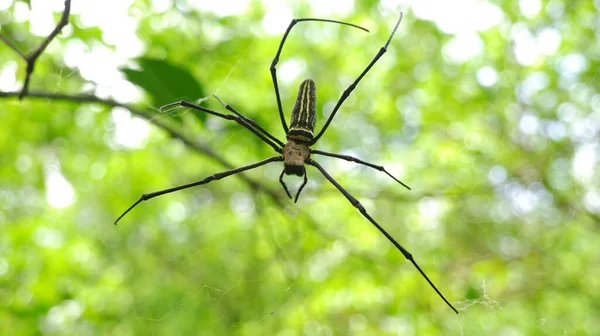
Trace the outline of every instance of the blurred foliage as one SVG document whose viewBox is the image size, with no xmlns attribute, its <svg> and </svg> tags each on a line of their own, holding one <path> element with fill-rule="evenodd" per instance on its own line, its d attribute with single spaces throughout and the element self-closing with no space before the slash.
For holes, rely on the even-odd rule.
<svg viewBox="0 0 600 336">
<path fill-rule="evenodd" d="M 467 44 L 402 4 L 404 19 L 386 54 L 358 86 L 315 148 L 354 155 L 385 167 L 413 188 L 409 192 L 378 171 L 330 158 L 317 158 L 415 257 L 420 265 L 461 313 L 455 317 L 407 260 L 314 169 L 307 169 L 310 181 L 296 205 L 287 199 L 277 180 L 282 165 L 272 164 L 244 174 L 259 184 L 255 188 L 237 176 L 142 203 L 115 227 L 113 220 L 143 193 L 190 182 L 227 169 L 212 156 L 202 154 L 149 123 L 130 118 L 124 108 L 46 98 L 0 99 L 0 334 L 229 335 L 586 335 L 600 331 L 600 150 L 599 1 L 493 1 L 504 17 L 498 25 L 470 33 Z M 138 0 L 125 9 L 143 52 L 115 65 L 111 70 L 128 69 L 127 78 L 147 94 L 122 95 L 123 76 L 111 82 L 99 82 L 81 60 L 95 51 L 106 51 L 92 66 L 104 69 L 114 54 L 123 55 L 113 31 L 87 24 L 82 9 L 74 8 L 71 23 L 38 60 L 29 90 L 58 94 L 90 93 L 141 108 L 196 142 L 208 144 L 217 155 L 238 167 L 273 155 L 271 148 L 235 123 L 181 109 L 158 112 L 157 106 L 184 98 L 194 101 L 215 94 L 283 140 L 284 136 L 278 116 L 269 69 L 286 24 L 270 35 L 263 28 L 270 7 L 255 0 L 241 14 L 224 16 L 178 1 L 160 9 L 149 0 Z M 384 2 L 358 0 L 348 14 L 327 17 L 367 26 L 371 34 L 333 24 L 298 24 L 288 38 L 279 66 L 280 88 L 288 122 L 299 83 L 309 76 L 317 82 L 318 130 L 341 93 L 384 44 L 398 15 Z M 24 50 L 32 50 L 44 38 L 30 33 L 32 22 L 16 13 L 28 8 L 27 2 L 17 1 L 0 13 L 0 32 Z M 17 91 L 24 79 L 25 64 L 9 47 L 0 44 L 0 70 L 3 80 L 16 67 Z M 318 16 L 310 3 L 287 2 L 295 17 Z M 479 45 L 482 51 L 460 60 L 451 54 Z M 477 20 L 465 9 L 460 17 L 447 16 L 446 20 Z M 287 177 L 288 184 L 295 191 L 302 179 Z M 559 45 L 543 53 L 548 36 Z M 212 97 L 204 105 L 226 112 Z M 141 144 L 120 139 L 127 136 L 142 138 Z M 523 48 L 536 57 L 525 63 Z M 532 15 L 527 4 L 540 5 Z"/>
</svg>

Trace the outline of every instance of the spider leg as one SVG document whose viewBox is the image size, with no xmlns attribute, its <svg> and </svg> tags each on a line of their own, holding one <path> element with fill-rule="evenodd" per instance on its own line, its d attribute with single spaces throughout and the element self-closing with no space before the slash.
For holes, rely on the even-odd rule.
<svg viewBox="0 0 600 336">
<path fill-rule="evenodd" d="M 306 185 L 308 180 L 307 175 L 306 169 L 304 172 L 304 180 L 302 184 L 298 190 L 296 195 L 295 198 L 294 202 L 295 204 L 298 200 L 300 194 L 303 189 Z"/>
<path fill-rule="evenodd" d="M 237 115 L 224 114 L 183 100 L 180 101 L 171 103 L 165 105 L 160 108 L 161 111 L 167 108 L 179 105 L 180 106 L 187 107 L 202 111 L 212 115 L 220 117 L 224 119 L 236 121 L 236 122 L 244 127 L 249 130 L 274 149 L 277 153 L 282 153 L 282 148 L 276 143 L 262 134 L 256 129 L 247 121 L 245 117 Z M 268 134 L 262 127 L 259 129 Z M 282 143 L 279 140 L 278 143 Z"/>
<path fill-rule="evenodd" d="M 282 170 L 281 175 L 280 173 L 279 181 L 283 187 L 287 195 L 291 200 L 292 198 L 292 196 L 291 196 L 287 187 L 284 181 L 283 182 L 283 178 L 285 170 Z"/>
<path fill-rule="evenodd" d="M 205 178 L 205 179 L 191 183 L 170 188 L 163 190 L 150 193 L 144 194 L 120 216 L 117 219 L 114 223 L 116 225 L 119 221 L 123 217 L 141 202 L 166 194 L 189 188 L 209 183 L 210 182 L 216 180 L 248 170 L 259 167 L 266 164 L 271 162 L 282 161 L 284 160 L 282 156 L 274 156 L 258 162 L 237 168 L 214 174 Z"/>
<path fill-rule="evenodd" d="M 234 108 L 220 99 L 217 95 L 212 95 L 222 104 L 223 104 L 226 109 L 232 112 L 237 115 L 245 121 L 256 129 L 260 131 L 270 139 L 279 145 L 279 146 L 284 147 L 284 143 L 272 135 L 253 120 L 244 116 Z"/>
<path fill-rule="evenodd" d="M 387 171 L 383 166 L 375 165 L 371 163 L 364 161 L 352 156 L 344 155 L 316 150 L 311 150 L 311 154 L 315 154 L 332 157 L 342 159 L 364 165 L 383 172 L 385 173 L 397 182 L 409 190 L 411 190 L 411 188 L 396 178 Z"/>
<path fill-rule="evenodd" d="M 381 226 L 372 218 L 356 198 L 355 198 L 348 192 L 317 162 L 309 158 L 306 163 L 315 167 L 323 174 L 325 178 L 331 182 L 347 199 L 350 203 L 360 211 L 363 216 L 367 219 L 391 242 L 416 268 L 445 303 L 456 313 L 458 314 L 458 312 L 436 287 L 419 266 L 414 259 L 411 253 L 407 250 L 399 243 Z"/>
<path fill-rule="evenodd" d="M 306 171 L 304 171 L 304 180 L 302 184 L 298 190 L 294 199 L 294 203 L 296 203 L 303 188 L 304 188 L 308 181 Z M 282 170 L 281 174 L 280 175 L 279 180 L 289 198 L 292 199 L 292 197 L 288 190 L 287 186 L 283 180 L 285 170 Z"/>
<path fill-rule="evenodd" d="M 282 126 L 286 134 L 288 133 L 288 127 L 283 112 L 281 100 L 279 90 L 277 77 L 276 72 L 276 66 L 279 62 L 279 58 L 288 35 L 293 27 L 299 22 L 308 21 L 329 22 L 354 27 L 368 32 L 368 30 L 362 27 L 352 24 L 340 21 L 324 19 L 312 18 L 302 18 L 300 19 L 293 19 L 290 23 L 286 31 L 283 36 L 281 41 L 277 52 L 271 64 L 270 69 L 271 74 L 275 92 L 277 103 Z"/>
<path fill-rule="evenodd" d="M 403 17 L 402 13 L 400 13 L 400 16 L 390 36 L 385 44 L 379 51 L 373 59 L 365 69 L 358 77 L 342 94 L 340 98 L 331 113 L 328 119 L 319 133 L 312 139 L 311 145 L 315 144 L 318 140 L 323 134 L 326 130 L 333 119 L 335 115 L 343 103 L 348 97 L 352 92 L 360 81 L 369 71 L 373 66 L 386 51 L 388 46 L 398 27 Z"/>
</svg>

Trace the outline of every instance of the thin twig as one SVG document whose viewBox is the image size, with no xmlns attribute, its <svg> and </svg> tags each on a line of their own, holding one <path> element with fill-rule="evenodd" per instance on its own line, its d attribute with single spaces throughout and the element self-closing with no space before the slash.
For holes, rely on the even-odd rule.
<svg viewBox="0 0 600 336">
<path fill-rule="evenodd" d="M 26 75 L 22 89 L 18 97 L 21 99 L 27 94 L 31 77 L 34 71 L 35 65 L 38 58 L 44 51 L 49 44 L 60 32 L 68 23 L 68 18 L 70 14 L 71 4 L 71 0 L 65 0 L 65 8 L 60 20 L 54 29 L 34 51 L 27 55 L 23 52 L 4 35 L 0 34 L 0 38 L 12 49 L 16 52 L 27 62 Z"/>
<path fill-rule="evenodd" d="M 5 42 L 8 46 L 21 56 L 23 59 L 27 60 L 27 56 L 14 44 L 13 44 L 11 40 L 6 37 L 2 34 L 0 32 L 0 39 Z"/>
</svg>

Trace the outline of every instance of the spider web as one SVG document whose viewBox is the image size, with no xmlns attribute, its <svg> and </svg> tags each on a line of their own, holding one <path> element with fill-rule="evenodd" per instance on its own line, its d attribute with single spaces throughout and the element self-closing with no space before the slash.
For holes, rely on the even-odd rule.
<svg viewBox="0 0 600 336">
<path fill-rule="evenodd" d="M 200 280 L 196 286 L 188 287 L 173 296 L 169 302 L 145 307 L 144 295 L 131 297 L 128 310 L 140 320 L 166 326 L 182 317 L 191 320 L 196 318 L 194 312 L 204 304 L 211 306 L 215 317 L 225 319 L 232 333 L 246 323 L 265 323 L 271 320 L 276 320 L 281 312 L 303 304 L 303 299 L 311 295 L 304 292 L 302 285 L 307 280 L 298 280 L 294 264 L 300 264 L 293 255 L 303 250 L 302 244 L 315 235 L 321 237 L 320 244 L 326 246 L 327 237 L 342 240 L 344 247 L 363 258 L 365 263 L 381 262 L 388 267 L 390 262 L 382 261 L 381 255 L 368 255 L 369 248 L 357 247 L 357 241 L 345 241 L 339 237 L 352 236 L 329 231 L 329 227 L 321 228 L 309 225 L 297 226 L 291 223 L 298 218 L 297 222 L 304 222 L 311 219 L 318 224 L 323 224 L 319 217 L 310 212 L 299 215 L 289 205 L 267 223 L 254 224 L 252 229 L 261 232 L 257 238 L 267 243 L 275 252 L 271 260 L 259 262 L 266 270 L 243 279 L 233 278 L 224 283 L 210 283 Z M 479 308 L 499 316 L 516 301 L 525 301 L 539 294 L 539 290 L 532 290 L 525 293 L 497 295 L 500 285 L 483 276 L 475 290 L 480 294 L 473 298 L 452 301 L 463 314 Z M 157 271 L 156 277 L 165 276 L 160 271 L 170 268 L 189 270 L 180 277 L 196 280 L 190 261 L 214 245 L 228 246 L 227 238 L 214 237 L 196 247 L 195 242 L 186 242 L 192 248 L 183 259 L 173 259 L 167 255 L 159 256 L 156 263 L 163 268 Z M 273 288 L 266 303 L 255 311 L 239 320 L 234 320 L 224 311 L 231 302 L 244 299 L 243 287 L 253 285 Z M 569 221 L 554 228 L 554 239 L 533 241 L 529 248 L 542 259 L 551 260 L 555 258 L 554 253 L 565 236 L 575 233 L 583 241 L 585 237 L 580 229 L 572 227 Z M 115 245 L 122 233 L 109 231 L 103 223 L 97 222 L 91 229 L 109 255 L 116 261 L 122 257 L 115 254 L 118 250 Z M 78 72 L 62 67 L 53 93 L 60 92 L 68 79 Z M 258 218 L 273 205 L 264 196 L 258 196 L 254 208 Z M 246 55 L 242 54 L 214 92 L 218 94 L 235 73 L 235 69 L 242 64 Z M 492 232 L 492 236 L 499 237 L 508 233 L 518 238 L 528 239 L 527 227 L 522 227 L 513 232 Z M 183 115 L 189 111 L 183 108 L 175 108 L 164 111 L 152 118 Z M 272 231 L 282 222 L 288 223 L 280 230 L 291 230 L 287 240 L 279 240 L 280 233 Z M 231 135 L 223 142 L 227 145 L 235 143 L 246 132 L 242 129 Z M 499 251 L 478 257 L 482 260 L 506 259 Z M 272 273 L 283 278 L 286 285 L 271 287 Z M 456 322 L 461 328 L 461 334 L 469 334 L 462 329 L 469 321 L 461 314 Z M 553 322 L 545 316 L 531 322 L 543 327 Z M 153 223 L 154 219 L 141 223 L 129 223 L 128 226 L 147 226 Z M 512 265 L 527 265 L 526 261 L 515 257 Z M 201 222 L 203 217 L 201 213 L 188 220 Z M 361 176 L 368 174 L 368 169 L 358 167 Z M 366 194 L 367 190 L 353 189 L 357 195 Z M 272 183 L 258 179 L 261 188 Z M 415 273 L 410 267 L 404 267 L 402 271 L 406 273 Z M 224 272 L 225 268 L 212 267 L 211 271 Z M 323 195 L 319 193 L 318 198 L 328 198 L 329 190 Z M 340 198 L 334 189 L 330 198 Z M 312 179 L 308 188 L 317 186 Z M 304 194 L 310 202 L 316 199 Z M 542 273 L 549 273 L 550 269 L 541 269 Z M 472 186 L 471 193 L 476 194 L 477 190 Z M 361 222 L 359 215 L 355 213 L 357 222 Z M 154 282 L 147 282 L 150 288 L 154 286 Z M 422 295 L 433 295 L 425 290 Z M 410 246 L 420 246 L 411 241 Z M 511 142 L 505 134 L 505 142 Z M 152 275 L 151 271 L 145 270 L 146 274 Z M 238 249 L 234 254 L 243 254 Z M 390 325 L 398 325 L 393 320 Z"/>
<path fill-rule="evenodd" d="M 275 258 L 263 263 L 268 266 L 264 274 L 255 274 L 249 279 L 230 278 L 226 283 L 207 283 L 200 280 L 196 287 L 188 287 L 174 295 L 167 301 L 159 304 L 145 303 L 146 295 L 153 296 L 155 293 L 147 293 L 132 297 L 129 304 L 131 313 L 139 320 L 166 326 L 182 317 L 190 319 L 194 318 L 194 311 L 204 305 L 210 305 L 215 318 L 229 319 L 223 310 L 232 301 L 243 300 L 245 294 L 239 289 L 253 283 L 269 288 L 273 270 L 280 269 L 286 285 L 278 288 L 269 297 L 269 301 L 249 316 L 245 316 L 243 321 L 230 320 L 226 322 L 231 332 L 235 331 L 242 323 L 263 323 L 270 319 L 276 319 L 280 309 L 288 304 L 299 305 L 303 297 L 310 295 L 302 292 L 293 273 L 298 271 L 292 271 L 288 265 L 297 263 L 286 256 L 292 246 L 294 250 L 299 250 L 302 242 L 307 236 L 320 235 L 326 238 L 340 240 L 340 235 L 315 226 L 296 229 L 287 241 L 278 242 L 272 228 L 277 225 L 276 220 L 255 227 L 262 231 L 262 240 L 267 241 L 276 251 Z M 187 266 L 188 262 L 204 252 L 212 245 L 227 245 L 229 240 L 214 238 L 193 249 L 180 260 L 173 260 L 167 254 L 159 257 L 156 264 L 160 267 L 183 270 L 182 277 L 191 279 L 196 277 L 191 273 L 186 275 L 185 270 L 192 268 Z M 94 227 L 95 234 L 109 254 L 114 254 L 111 241 L 118 239 L 119 232 L 107 233 L 105 227 Z M 342 240 L 345 248 L 351 250 L 371 265 L 380 257 L 353 246 L 354 242 Z M 186 115 L 190 110 L 186 108 L 174 107 L 164 110 L 154 109 L 160 112 L 151 119 L 164 120 L 169 117 Z M 216 94 L 224 87 L 244 58 L 245 54 L 240 56 L 228 74 L 215 91 Z M 147 274 L 149 281 L 145 286 L 152 288 L 157 285 L 151 279 L 165 276 L 162 269 L 157 269 L 156 275 Z M 484 304 L 494 301 L 485 297 L 478 300 L 471 300 L 464 303 L 464 310 L 475 304 Z M 73 70 L 66 74 L 61 69 L 60 74 L 61 80 L 57 83 L 55 92 L 60 91 L 62 82 L 77 72 Z M 271 202 L 267 202 L 259 195 L 256 208 L 259 215 L 263 206 L 267 206 Z M 225 145 L 233 143 L 238 135 L 234 131 L 232 136 L 224 141 Z M 128 226 L 137 226 L 152 225 L 152 220 L 146 223 L 129 223 Z M 204 216 L 200 214 L 188 220 L 200 220 Z M 280 221 L 286 221 L 285 216 L 281 215 L 277 218 Z M 210 97 L 201 97 L 198 101 L 206 101 Z M 213 270 L 219 272 L 226 272 L 225 268 Z M 404 268 L 408 273 L 413 271 L 409 268 Z M 315 186 L 315 182 L 311 181 L 309 186 Z M 360 168 L 361 172 L 365 173 L 365 168 Z M 220 188 L 211 185 L 207 188 Z M 341 202 L 346 207 L 346 200 Z M 114 255 L 115 260 L 121 258 Z M 340 198 L 336 191 L 335 197 Z M 357 221 L 362 220 L 357 215 Z M 195 246 L 193 242 L 186 243 Z M 261 188 L 264 183 L 260 180 Z M 296 245 L 289 245 L 293 241 Z M 243 129 L 238 133 L 244 133 Z M 327 241 L 322 239 L 323 244 Z"/>
</svg>

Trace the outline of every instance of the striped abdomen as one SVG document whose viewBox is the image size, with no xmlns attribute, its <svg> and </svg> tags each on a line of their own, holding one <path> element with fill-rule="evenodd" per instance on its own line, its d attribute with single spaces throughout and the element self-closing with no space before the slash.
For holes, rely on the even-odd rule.
<svg viewBox="0 0 600 336">
<path fill-rule="evenodd" d="M 300 86 L 297 98 L 291 116 L 291 122 L 288 134 L 287 135 L 288 140 L 294 140 L 306 142 L 311 142 L 315 134 L 313 133 L 316 121 L 316 90 L 315 83 L 310 79 L 306 79 Z"/>
</svg>

